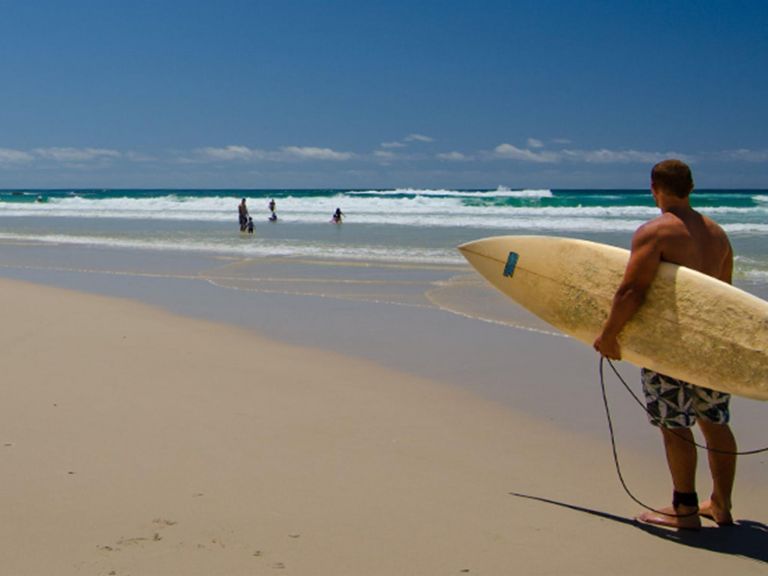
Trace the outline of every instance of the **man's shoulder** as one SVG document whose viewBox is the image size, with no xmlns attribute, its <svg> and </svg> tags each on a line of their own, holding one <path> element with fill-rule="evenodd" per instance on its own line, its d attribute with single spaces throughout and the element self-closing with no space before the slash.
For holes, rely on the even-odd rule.
<svg viewBox="0 0 768 576">
<path fill-rule="evenodd" d="M 678 218 L 671 214 L 667 213 L 663 213 L 641 225 L 636 231 L 633 237 L 632 243 L 633 247 L 638 248 L 644 246 L 660 253 L 664 252 L 670 245 L 675 244 L 682 238 L 686 236 L 685 226 Z"/>
<path fill-rule="evenodd" d="M 641 236 L 656 235 L 675 227 L 679 224 L 676 218 L 667 213 L 663 213 L 656 217 L 643 223 L 636 231 L 636 235 Z"/>
<path fill-rule="evenodd" d="M 641 230 L 646 234 L 655 234 L 667 236 L 668 235 L 685 234 L 687 229 L 686 223 L 681 218 L 670 212 L 665 212 L 643 224 L 637 231 Z M 719 229 L 719 227 L 714 221 L 702 216 L 703 219 Z"/>
<path fill-rule="evenodd" d="M 710 218 L 702 214 L 702 219 L 705 224 L 712 232 L 722 236 L 727 237 L 727 235 L 724 229 L 717 222 Z"/>
</svg>

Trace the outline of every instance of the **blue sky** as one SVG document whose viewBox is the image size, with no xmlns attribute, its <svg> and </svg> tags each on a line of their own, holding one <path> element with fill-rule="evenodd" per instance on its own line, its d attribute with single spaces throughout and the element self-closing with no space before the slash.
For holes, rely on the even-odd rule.
<svg viewBox="0 0 768 576">
<path fill-rule="evenodd" d="M 292 1 L 0 0 L 0 187 L 519 187 L 646 187 L 651 163 L 670 155 L 690 160 L 699 187 L 768 187 L 768 1 L 726 1 L 482 1 Z"/>
</svg>

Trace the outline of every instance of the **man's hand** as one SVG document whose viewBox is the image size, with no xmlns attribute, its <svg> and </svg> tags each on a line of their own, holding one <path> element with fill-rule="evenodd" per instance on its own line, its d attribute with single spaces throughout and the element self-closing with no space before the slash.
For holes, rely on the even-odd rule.
<svg viewBox="0 0 768 576">
<path fill-rule="evenodd" d="M 601 333 L 595 340 L 593 344 L 594 349 L 600 353 L 604 357 L 614 360 L 621 360 L 621 347 L 616 337 Z"/>
</svg>

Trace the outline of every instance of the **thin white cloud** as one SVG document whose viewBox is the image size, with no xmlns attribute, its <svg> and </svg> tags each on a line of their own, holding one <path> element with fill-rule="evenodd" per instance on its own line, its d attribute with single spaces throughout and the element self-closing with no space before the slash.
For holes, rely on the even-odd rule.
<svg viewBox="0 0 768 576">
<path fill-rule="evenodd" d="M 0 164 L 14 164 L 30 162 L 34 159 L 34 156 L 28 153 L 23 151 L 5 148 L 0 148 Z"/>
<path fill-rule="evenodd" d="M 726 150 L 721 152 L 716 155 L 717 159 L 722 159 L 730 161 L 740 161 L 752 163 L 763 163 L 768 162 L 768 149 L 759 150 L 741 149 L 737 149 L 733 150 Z"/>
<path fill-rule="evenodd" d="M 637 163 L 644 164 L 655 163 L 667 158 L 673 157 L 688 161 L 693 161 L 693 156 L 672 152 L 663 152 L 643 151 L 628 149 L 611 150 L 606 148 L 590 150 L 578 149 L 564 149 L 553 151 L 536 148 L 520 148 L 508 143 L 504 143 L 495 148 L 491 156 L 495 158 L 537 163 L 559 163 L 566 162 L 596 164 L 624 164 Z"/>
<path fill-rule="evenodd" d="M 422 163 L 438 161 L 448 163 L 501 160 L 544 165 L 593 165 L 652 164 L 666 158 L 674 157 L 689 161 L 768 163 L 768 149 L 737 149 L 691 155 L 687 154 L 630 149 L 613 149 L 607 148 L 585 149 L 553 145 L 551 140 L 544 141 L 534 138 L 527 138 L 525 145 L 518 146 L 508 143 L 502 143 L 492 149 L 464 152 L 452 150 L 437 153 L 407 154 L 408 150 L 416 149 L 405 142 L 432 142 L 431 137 L 412 134 L 398 142 L 383 142 L 378 149 L 368 152 L 339 151 L 328 147 L 291 146 L 269 149 L 252 148 L 244 145 L 232 145 L 200 148 L 184 151 L 167 151 L 153 156 L 137 152 L 95 147 L 40 147 L 27 150 L 0 147 L 0 166 L 6 170 L 13 166 L 38 164 L 45 168 L 57 163 L 66 168 L 102 167 L 116 162 L 131 163 L 145 162 L 198 164 L 213 163 L 235 163 L 254 164 L 260 162 L 280 163 L 313 162 L 341 163 L 353 160 L 382 164 L 409 162 Z"/>
<path fill-rule="evenodd" d="M 432 137 L 416 133 L 412 133 L 397 141 L 392 141 L 382 142 L 379 146 L 384 149 L 404 148 L 415 142 L 428 143 L 436 141 Z"/>
<path fill-rule="evenodd" d="M 94 148 L 54 147 L 48 148 L 37 148 L 32 151 L 36 156 L 44 159 L 67 163 L 72 162 L 88 162 L 98 160 L 121 158 L 121 152 L 112 149 Z"/>
<path fill-rule="evenodd" d="M 301 159 L 315 160 L 344 161 L 351 159 L 354 155 L 348 152 L 341 152 L 333 150 L 329 148 L 310 147 L 288 146 L 280 149 L 287 155 Z"/>
<path fill-rule="evenodd" d="M 373 153 L 373 157 L 380 165 L 385 166 L 389 166 L 393 162 L 401 160 L 402 158 L 401 156 L 390 150 L 375 150 Z"/>
<path fill-rule="evenodd" d="M 263 150 L 240 145 L 230 145 L 223 147 L 206 147 L 195 150 L 198 160 L 205 161 L 257 161 L 262 160 L 279 162 L 293 160 L 345 161 L 354 157 L 353 153 L 336 151 L 330 148 L 291 146 L 282 147 L 278 150 Z"/>
<path fill-rule="evenodd" d="M 405 143 L 397 141 L 393 141 L 395 142 L 382 142 L 380 145 L 381 147 L 386 149 L 393 148 L 402 148 L 407 146 Z"/>
<path fill-rule="evenodd" d="M 135 162 L 152 162 L 157 160 L 157 158 L 151 155 L 133 151 L 131 151 L 124 153 L 124 157 L 129 160 Z"/>
<path fill-rule="evenodd" d="M 458 162 L 471 160 L 472 158 L 463 153 L 456 151 L 444 153 L 439 153 L 435 156 L 441 160 Z"/>
<path fill-rule="evenodd" d="M 535 151 L 527 149 L 522 149 L 510 144 L 505 143 L 498 146 L 494 149 L 494 156 L 498 158 L 541 163 L 554 163 L 559 161 L 560 157 L 556 153 L 547 151 Z"/>
<path fill-rule="evenodd" d="M 434 138 L 424 135 L 416 133 L 412 133 L 407 136 L 402 140 L 405 142 L 415 142 L 413 141 L 422 142 L 434 142 Z"/>
<path fill-rule="evenodd" d="M 596 164 L 639 163 L 649 164 L 658 162 L 666 158 L 673 157 L 684 159 L 683 155 L 674 153 L 665 153 L 631 150 L 611 150 L 607 149 L 587 150 L 572 150 L 568 149 L 562 151 L 563 158 L 583 162 Z"/>
<path fill-rule="evenodd" d="M 197 152 L 204 159 L 216 161 L 245 161 L 265 159 L 267 154 L 261 150 L 238 145 L 230 145 L 225 147 L 206 147 L 198 149 Z"/>
</svg>

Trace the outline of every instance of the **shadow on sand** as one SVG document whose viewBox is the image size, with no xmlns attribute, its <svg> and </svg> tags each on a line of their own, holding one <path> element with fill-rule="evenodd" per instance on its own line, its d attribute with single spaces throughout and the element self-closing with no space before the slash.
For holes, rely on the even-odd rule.
<svg viewBox="0 0 768 576">
<path fill-rule="evenodd" d="M 573 510 L 634 527 L 656 537 L 690 547 L 747 558 L 761 562 L 768 563 L 768 526 L 759 522 L 747 520 L 739 520 L 734 526 L 726 527 L 705 526 L 699 531 L 680 530 L 668 529 L 644 524 L 632 519 L 545 498 L 518 493 L 510 492 L 512 496 L 529 499 Z"/>
</svg>

